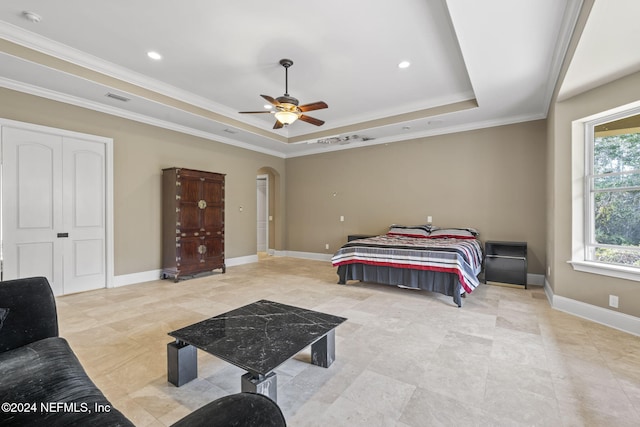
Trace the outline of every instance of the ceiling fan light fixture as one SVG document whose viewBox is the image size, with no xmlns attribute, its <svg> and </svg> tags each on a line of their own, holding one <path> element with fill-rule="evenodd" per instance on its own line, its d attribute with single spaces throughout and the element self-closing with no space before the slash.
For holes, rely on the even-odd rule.
<svg viewBox="0 0 640 427">
<path fill-rule="evenodd" d="M 256 111 L 241 111 L 240 114 L 250 114 L 267 113 L 274 114 L 276 121 L 272 129 L 280 129 L 293 123 L 299 119 L 310 124 L 317 126 L 322 126 L 325 122 L 316 118 L 303 114 L 309 111 L 313 111 L 328 108 L 328 106 L 325 102 L 321 101 L 306 104 L 299 106 L 299 100 L 288 94 L 288 68 L 294 64 L 290 59 L 283 59 L 279 62 L 285 69 L 285 91 L 284 95 L 274 99 L 273 97 L 264 94 L 260 96 L 272 105 L 264 105 L 266 110 Z M 275 107 L 275 110 L 271 107 Z"/>
<path fill-rule="evenodd" d="M 291 111 L 287 111 L 286 110 L 282 111 L 275 112 L 275 116 L 277 120 L 281 123 L 286 126 L 291 124 L 296 121 L 299 117 L 300 116 L 296 113 Z"/>
</svg>

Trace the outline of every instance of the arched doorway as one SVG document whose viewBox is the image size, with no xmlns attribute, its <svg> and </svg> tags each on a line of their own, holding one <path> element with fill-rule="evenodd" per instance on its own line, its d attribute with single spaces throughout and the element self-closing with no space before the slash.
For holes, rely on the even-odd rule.
<svg viewBox="0 0 640 427">
<path fill-rule="evenodd" d="M 259 257 L 262 256 L 273 255 L 278 247 L 277 231 L 276 229 L 279 222 L 279 211 L 278 207 L 280 202 L 279 188 L 280 184 L 279 180 L 280 176 L 278 172 L 270 167 L 262 167 L 257 170 L 256 179 L 257 214 L 256 223 L 256 251 Z"/>
<path fill-rule="evenodd" d="M 269 176 L 266 174 L 262 175 L 258 175 L 256 180 L 257 196 L 257 250 L 258 254 L 268 253 L 269 245 L 269 185 Z"/>
</svg>

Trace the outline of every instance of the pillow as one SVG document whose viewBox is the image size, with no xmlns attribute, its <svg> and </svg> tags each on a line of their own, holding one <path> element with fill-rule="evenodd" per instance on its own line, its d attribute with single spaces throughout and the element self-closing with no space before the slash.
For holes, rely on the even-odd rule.
<svg viewBox="0 0 640 427">
<path fill-rule="evenodd" d="M 390 235 L 396 235 L 410 237 L 425 238 L 429 237 L 430 232 L 434 228 L 430 225 L 425 225 L 407 226 L 395 224 L 391 225 L 387 234 Z"/>
<path fill-rule="evenodd" d="M 7 308 L 0 308 L 0 328 L 1 330 L 4 322 L 4 321 L 8 315 L 9 311 L 9 309 Z"/>
<path fill-rule="evenodd" d="M 433 238 L 446 238 L 469 239 L 475 239 L 478 234 L 477 230 L 470 228 L 447 228 L 443 229 L 433 230 L 428 237 Z"/>
</svg>

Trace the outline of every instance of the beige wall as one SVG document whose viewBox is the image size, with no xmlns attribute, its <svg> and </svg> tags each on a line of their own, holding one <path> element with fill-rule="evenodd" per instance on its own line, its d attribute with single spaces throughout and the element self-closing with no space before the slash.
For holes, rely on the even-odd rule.
<svg viewBox="0 0 640 427">
<path fill-rule="evenodd" d="M 347 234 L 383 234 L 391 223 L 424 224 L 430 214 L 436 226 L 469 226 L 479 229 L 481 240 L 512 240 L 529 242 L 529 273 L 543 274 L 545 268 L 546 190 L 545 186 L 546 138 L 546 121 L 537 121 L 395 143 L 288 159 L 286 185 L 287 234 L 286 247 L 292 251 L 332 253 L 347 240 Z M 344 222 L 339 221 L 341 214 L 346 218 Z M 324 250 L 327 242 L 331 249 Z"/>
<path fill-rule="evenodd" d="M 549 279 L 554 294 L 608 309 L 609 294 L 619 295 L 619 312 L 640 317 L 640 282 L 613 278 L 606 276 L 575 271 L 567 263 L 571 258 L 571 229 L 572 225 L 571 206 L 571 127 L 572 121 L 636 101 L 640 98 L 640 73 L 636 73 L 554 105 L 550 112 L 549 127 L 549 148 L 551 152 L 548 158 L 552 181 L 550 187 L 554 190 L 549 196 L 549 256 L 551 271 Z"/>
<path fill-rule="evenodd" d="M 277 184 L 282 186 L 285 175 L 285 163 L 283 159 L 147 125 L 113 116 L 0 88 L 0 117 L 25 122 L 113 138 L 114 142 L 114 217 L 115 275 L 148 271 L 161 268 L 161 169 L 174 166 L 226 173 L 226 258 L 232 258 L 256 254 L 256 177 L 261 168 L 270 168 L 278 177 Z M 281 197 L 271 209 L 274 216 L 274 245 L 281 250 L 284 237 L 284 201 Z M 285 191 L 278 187 L 273 193 L 279 196 Z"/>
</svg>

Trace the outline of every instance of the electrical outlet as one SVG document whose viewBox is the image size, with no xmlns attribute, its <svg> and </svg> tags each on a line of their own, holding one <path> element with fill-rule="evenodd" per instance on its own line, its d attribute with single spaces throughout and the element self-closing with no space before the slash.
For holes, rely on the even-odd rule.
<svg viewBox="0 0 640 427">
<path fill-rule="evenodd" d="M 325 249 L 329 250 L 327 249 L 329 249 L 329 245 L 327 242 L 325 245 Z"/>
<path fill-rule="evenodd" d="M 340 222 L 344 222 L 345 219 L 344 216 L 341 215 L 340 218 Z"/>
<path fill-rule="evenodd" d="M 619 306 L 619 297 L 615 295 L 609 295 L 609 306 L 614 308 L 618 308 Z"/>
<path fill-rule="evenodd" d="M 430 224 L 432 223 L 432 216 L 427 216 L 427 223 Z"/>
</svg>

